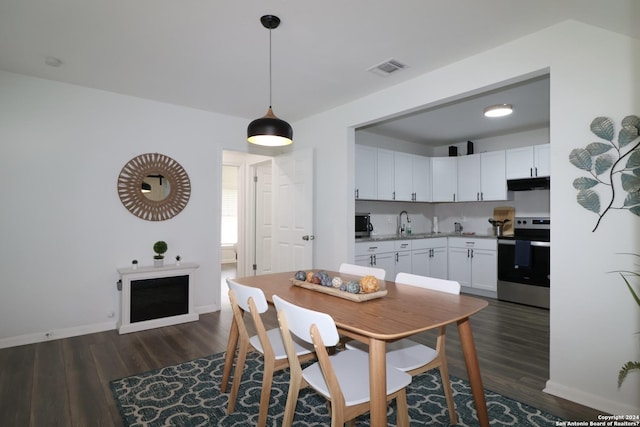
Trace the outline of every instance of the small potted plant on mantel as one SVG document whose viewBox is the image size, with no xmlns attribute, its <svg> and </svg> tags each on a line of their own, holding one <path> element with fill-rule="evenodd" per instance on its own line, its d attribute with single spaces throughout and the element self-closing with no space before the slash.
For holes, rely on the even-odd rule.
<svg viewBox="0 0 640 427">
<path fill-rule="evenodd" d="M 156 254 L 154 257 L 154 267 L 163 267 L 164 253 L 167 251 L 168 247 L 167 243 L 163 241 L 158 241 L 154 244 L 153 249 Z"/>
</svg>

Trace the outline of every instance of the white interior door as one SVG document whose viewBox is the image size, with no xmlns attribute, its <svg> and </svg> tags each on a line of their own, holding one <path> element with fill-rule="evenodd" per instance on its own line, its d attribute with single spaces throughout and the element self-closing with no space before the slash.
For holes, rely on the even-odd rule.
<svg viewBox="0 0 640 427">
<path fill-rule="evenodd" d="M 272 162 L 271 161 L 254 165 L 254 193 L 255 198 L 254 205 L 254 241 L 252 244 L 254 251 L 251 271 L 255 274 L 264 274 L 272 272 L 273 216 L 272 201 L 273 197 Z"/>
<path fill-rule="evenodd" d="M 302 270 L 312 268 L 313 252 L 313 151 L 309 149 L 297 151 L 274 158 L 273 189 L 273 209 L 274 215 L 272 265 L 273 272 L 278 272 L 294 270 Z"/>
</svg>

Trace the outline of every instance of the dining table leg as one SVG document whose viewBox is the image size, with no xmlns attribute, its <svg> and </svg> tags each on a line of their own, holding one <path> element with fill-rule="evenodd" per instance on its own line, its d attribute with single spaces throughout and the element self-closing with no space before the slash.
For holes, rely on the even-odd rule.
<svg viewBox="0 0 640 427">
<path fill-rule="evenodd" d="M 481 427 L 489 427 L 489 422 L 483 385 L 474 341 L 469 318 L 464 318 L 457 322 L 460 339 L 472 393 L 475 403 L 478 420 Z"/>
<path fill-rule="evenodd" d="M 233 362 L 237 346 L 239 335 L 239 330 L 234 318 L 232 319 L 228 342 L 225 355 L 225 362 L 224 366 L 222 379 L 220 388 L 222 393 L 226 392 L 227 387 L 231 371 L 233 366 Z"/>
<path fill-rule="evenodd" d="M 370 364 L 369 368 L 370 382 L 370 418 L 372 427 L 387 427 L 387 401 L 386 366 L 386 341 L 372 338 L 369 341 L 369 360 Z"/>
</svg>

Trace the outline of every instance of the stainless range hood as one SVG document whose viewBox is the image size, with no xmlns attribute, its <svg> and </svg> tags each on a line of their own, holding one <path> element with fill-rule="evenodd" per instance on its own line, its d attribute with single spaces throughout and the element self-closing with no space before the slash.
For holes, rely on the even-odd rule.
<svg viewBox="0 0 640 427">
<path fill-rule="evenodd" d="M 526 191 L 533 190 L 550 189 L 550 177 L 534 177 L 530 178 L 513 179 L 507 180 L 507 186 L 509 191 Z"/>
</svg>

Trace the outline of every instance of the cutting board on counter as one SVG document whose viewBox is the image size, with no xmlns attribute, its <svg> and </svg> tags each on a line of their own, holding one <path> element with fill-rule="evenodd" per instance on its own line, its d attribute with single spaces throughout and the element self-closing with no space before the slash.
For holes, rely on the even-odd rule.
<svg viewBox="0 0 640 427">
<path fill-rule="evenodd" d="M 503 230 L 503 236 L 513 236 L 514 234 L 515 208 L 506 206 L 501 207 L 495 207 L 493 214 L 493 219 L 503 221 L 507 219 L 510 221 L 504 225 Z"/>
</svg>

